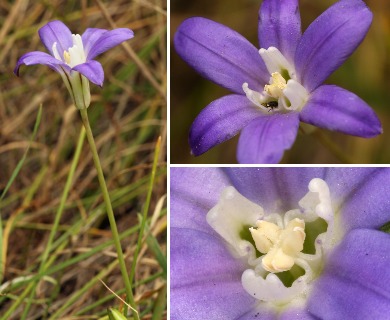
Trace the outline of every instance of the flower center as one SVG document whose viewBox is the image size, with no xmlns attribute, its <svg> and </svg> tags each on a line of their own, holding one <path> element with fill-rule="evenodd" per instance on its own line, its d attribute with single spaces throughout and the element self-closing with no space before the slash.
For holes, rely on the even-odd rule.
<svg viewBox="0 0 390 320">
<path fill-rule="evenodd" d="M 273 223 L 262 220 L 256 222 L 257 229 L 249 228 L 250 231 L 255 243 L 256 249 L 265 255 L 262 260 L 262 265 L 264 269 L 270 272 L 275 273 L 287 271 L 293 267 L 295 258 L 297 257 L 297 254 L 303 250 L 303 245 L 306 235 L 304 230 L 305 226 L 305 222 L 301 219 L 295 218 L 288 223 L 285 229 L 283 229 Z"/>
<path fill-rule="evenodd" d="M 54 57 L 59 60 L 63 61 L 72 68 L 75 66 L 86 62 L 86 57 L 85 55 L 83 43 L 80 35 L 78 34 L 72 34 L 73 46 L 68 49 L 68 51 L 65 50 L 63 54 L 63 60 L 57 50 L 57 43 L 55 42 L 52 49 L 53 51 Z"/>
<path fill-rule="evenodd" d="M 298 303 L 305 300 L 311 289 L 313 281 L 317 278 L 321 271 L 326 257 L 337 241 L 334 230 L 334 216 L 329 189 L 325 181 L 317 178 L 310 181 L 307 194 L 298 202 L 299 208 L 290 210 L 284 213 L 267 213 L 263 208 L 244 197 L 233 187 L 229 187 L 224 190 L 217 205 L 208 212 L 207 219 L 210 226 L 226 241 L 234 256 L 246 261 L 247 267 L 243 272 L 241 280 L 244 289 L 252 296 L 260 301 L 272 303 L 276 308 L 294 301 Z M 277 198 L 272 206 L 277 208 L 281 205 Z"/>
<path fill-rule="evenodd" d="M 266 84 L 261 92 L 250 89 L 248 83 L 244 83 L 242 87 L 248 99 L 262 110 L 262 111 L 267 112 L 275 110 L 284 113 L 290 111 L 300 111 L 308 100 L 309 94 L 305 88 L 297 81 L 296 73 L 294 68 L 277 48 L 273 47 L 266 49 L 260 49 L 259 53 L 263 60 L 271 76 L 268 84 Z"/>
</svg>

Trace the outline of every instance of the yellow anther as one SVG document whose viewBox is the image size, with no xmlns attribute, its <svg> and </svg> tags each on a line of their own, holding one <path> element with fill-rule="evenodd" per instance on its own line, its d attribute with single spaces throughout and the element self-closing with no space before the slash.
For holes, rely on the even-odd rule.
<svg viewBox="0 0 390 320">
<path fill-rule="evenodd" d="M 70 54 L 68 53 L 70 52 L 64 51 L 64 54 L 63 54 L 65 62 L 68 64 L 70 64 L 71 58 Z"/>
<path fill-rule="evenodd" d="M 271 249 L 275 242 L 277 242 L 279 235 L 281 229 L 273 223 L 262 220 L 257 220 L 256 225 L 257 229 L 251 227 L 249 229 L 255 242 L 256 247 L 258 251 L 265 254 Z"/>
<path fill-rule="evenodd" d="M 286 81 L 280 73 L 276 72 L 275 72 L 271 74 L 272 78 L 272 85 L 274 85 L 278 87 L 278 88 L 282 90 L 287 87 L 287 83 Z"/>
<path fill-rule="evenodd" d="M 287 83 L 280 73 L 276 72 L 275 72 L 271 74 L 272 78 L 271 83 L 270 85 L 265 85 L 264 90 L 267 94 L 274 98 L 279 99 L 283 94 L 283 89 L 285 89 L 287 85 Z"/>
<path fill-rule="evenodd" d="M 305 222 L 302 220 L 297 218 L 290 221 L 284 229 L 281 228 L 273 223 L 265 221 L 258 221 L 256 224 L 257 229 L 253 228 L 249 229 L 255 242 L 256 249 L 265 255 L 262 260 L 262 264 L 265 270 L 275 273 L 290 270 L 294 264 L 294 259 L 299 252 L 303 250 L 303 245 L 305 238 Z"/>
</svg>

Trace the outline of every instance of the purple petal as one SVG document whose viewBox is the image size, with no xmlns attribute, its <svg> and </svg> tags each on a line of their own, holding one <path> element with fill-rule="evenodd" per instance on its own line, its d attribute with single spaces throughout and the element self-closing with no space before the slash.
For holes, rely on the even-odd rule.
<svg viewBox="0 0 390 320">
<path fill-rule="evenodd" d="M 328 168 L 255 168 L 226 168 L 225 171 L 232 184 L 242 195 L 263 207 L 266 212 L 278 212 L 283 213 L 294 208 L 298 208 L 298 203 L 301 199 L 308 191 L 308 184 L 314 178 L 319 178 L 323 179 L 327 176 Z"/>
<path fill-rule="evenodd" d="M 294 58 L 297 45 L 301 35 L 301 21 L 299 11 L 298 0 L 284 0 L 280 1 L 268 0 L 263 0 L 259 14 L 259 23 L 258 30 L 260 48 L 264 48 L 267 49 L 272 46 L 278 48 L 281 53 L 292 63 L 294 63 Z"/>
<path fill-rule="evenodd" d="M 179 27 L 174 38 L 174 43 L 177 53 L 192 67 L 204 77 L 230 90 L 235 93 L 243 94 L 242 86 L 245 82 L 249 84 L 249 88 L 257 88 L 259 91 L 269 80 L 270 76 L 256 48 L 242 36 L 228 27 L 204 18 L 196 17 L 185 20 Z"/>
<path fill-rule="evenodd" d="M 241 284 L 241 277 L 244 267 L 237 258 L 235 260 L 218 237 L 194 230 L 171 228 L 171 294 L 171 320 L 186 319 L 190 320 L 209 319 L 236 319 L 254 307 L 255 301 L 250 295 L 245 292 Z"/>
<path fill-rule="evenodd" d="M 316 319 L 386 319 L 390 311 L 390 268 L 390 235 L 375 230 L 355 230 L 346 235 L 340 246 L 335 249 L 330 257 L 324 270 L 315 286 L 308 304 L 309 311 L 316 316 Z"/>
<path fill-rule="evenodd" d="M 299 126 L 299 113 L 290 113 L 285 115 L 277 114 L 269 116 L 260 117 L 250 122 L 242 131 L 239 140 L 237 153 L 238 163 L 276 163 L 280 161 L 283 155 L 285 149 L 289 149 L 295 140 Z"/>
<path fill-rule="evenodd" d="M 384 183 L 388 176 L 387 169 L 381 168 L 319 168 L 311 167 L 309 168 L 256 168 L 256 170 L 249 168 L 226 168 L 225 171 L 232 185 L 243 195 L 247 198 L 263 207 L 266 212 L 285 212 L 297 207 L 298 202 L 308 191 L 308 184 L 314 178 L 320 178 L 326 181 L 330 190 L 333 206 L 336 208 L 343 208 L 341 212 L 346 221 L 344 223 L 351 224 L 356 219 L 359 224 L 354 227 L 368 227 L 365 220 L 375 219 L 376 206 L 373 210 L 367 209 L 370 213 L 366 219 L 364 211 L 368 211 L 364 204 L 366 201 L 364 195 L 374 193 L 379 195 L 384 187 L 378 187 L 375 182 L 380 185 Z M 390 219 L 385 215 L 382 221 L 373 223 L 372 227 L 377 227 Z M 377 204 L 383 206 L 383 200 L 386 199 L 383 195 L 381 198 L 374 197 Z M 357 218 L 360 214 L 363 216 L 364 220 Z M 378 211 L 382 213 L 387 209 L 383 208 Z M 362 198 L 363 200 L 354 204 L 352 203 Z M 358 211 L 359 206 L 364 209 Z"/>
<path fill-rule="evenodd" d="M 92 28 L 87 28 L 83 34 L 81 36 L 84 48 L 84 51 L 87 57 L 90 50 L 93 45 L 102 35 L 108 31 L 109 30 L 104 29 Z"/>
<path fill-rule="evenodd" d="M 221 143 L 233 137 L 245 126 L 253 119 L 262 115 L 262 114 L 244 95 L 228 95 L 214 101 L 201 111 L 191 126 L 189 138 L 192 153 L 197 156 L 205 152 L 216 145 Z"/>
<path fill-rule="evenodd" d="M 110 49 L 120 44 L 125 41 L 130 39 L 134 37 L 134 33 L 132 30 L 125 28 L 120 28 L 109 31 L 105 31 L 104 33 L 102 29 L 87 29 L 85 33 L 82 35 L 83 45 L 85 45 L 84 49 L 87 55 L 87 61 L 93 59 L 97 56 Z"/>
<path fill-rule="evenodd" d="M 350 168 L 324 168 L 325 172 L 324 177 L 318 176 L 323 179 L 328 183 L 334 207 L 338 208 L 346 201 L 348 202 L 359 189 L 368 181 L 373 177 L 375 177 L 378 172 L 384 169 L 372 168 L 373 167 L 359 168 L 354 167 Z"/>
<path fill-rule="evenodd" d="M 233 320 L 274 320 L 279 318 L 279 312 L 274 310 L 266 305 L 266 303 L 258 302 L 256 307 L 251 309 L 241 316 L 238 317 Z"/>
<path fill-rule="evenodd" d="M 286 308 L 283 312 L 278 318 L 278 320 L 320 320 L 317 318 L 306 309 L 306 306 L 300 308 L 298 307 L 293 307 L 289 306 L 291 307 Z"/>
<path fill-rule="evenodd" d="M 18 61 L 16 66 L 14 70 L 14 72 L 18 77 L 19 75 L 19 69 L 22 64 L 29 65 L 31 65 L 40 64 L 49 66 L 52 69 L 58 72 L 62 72 L 60 66 L 64 67 L 68 69 L 70 69 L 61 61 L 56 59 L 50 55 L 46 53 L 38 51 L 33 51 L 35 52 L 30 52 L 22 56 Z"/>
<path fill-rule="evenodd" d="M 370 138 L 382 133 L 381 123 L 375 113 L 364 101 L 354 94 L 346 90 L 336 86 L 330 85 L 324 85 L 317 88 L 311 95 L 310 99 L 301 112 L 300 117 L 301 121 L 320 127 L 341 132 L 347 134 L 361 137 Z"/>
<path fill-rule="evenodd" d="M 57 49 L 60 56 L 63 57 L 64 51 L 68 51 L 69 48 L 73 46 L 72 34 L 68 27 L 62 22 L 55 20 L 57 21 L 52 21 L 48 23 L 41 28 L 40 28 L 38 32 L 42 42 L 50 53 L 54 55 L 52 48 L 54 43 L 56 42 Z"/>
<path fill-rule="evenodd" d="M 312 91 L 325 81 L 328 76 L 334 71 L 349 57 L 364 38 L 372 21 L 372 14 L 363 1 L 359 0 L 341 0 L 332 6 L 317 18 L 308 28 L 304 33 L 298 45 L 295 57 L 295 64 L 297 73 L 306 89 Z"/>
<path fill-rule="evenodd" d="M 72 70 L 79 72 L 85 76 L 87 78 L 93 83 L 101 87 L 102 87 L 104 79 L 104 72 L 102 66 L 98 61 L 92 60 L 85 63 L 75 66 Z"/>
<path fill-rule="evenodd" d="M 346 230 L 357 228 L 378 228 L 390 220 L 390 182 L 390 168 L 377 168 L 358 185 L 357 185 L 355 190 L 352 190 L 344 205 L 340 209 L 343 225 Z M 347 180 L 346 188 L 350 188 Z"/>
<path fill-rule="evenodd" d="M 231 184 L 222 170 L 215 168 L 172 168 L 170 180 L 171 182 L 171 212 L 175 212 L 171 216 L 170 223 L 171 227 L 176 227 L 199 230 L 203 232 L 208 232 L 213 233 L 206 220 L 206 214 L 212 207 L 216 205 L 223 189 Z"/>
</svg>

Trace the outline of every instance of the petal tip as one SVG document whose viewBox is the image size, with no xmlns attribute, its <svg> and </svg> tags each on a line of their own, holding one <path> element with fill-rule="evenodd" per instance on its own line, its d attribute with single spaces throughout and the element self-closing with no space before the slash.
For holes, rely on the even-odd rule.
<svg viewBox="0 0 390 320">
<path fill-rule="evenodd" d="M 15 75 L 19 77 L 19 71 L 20 67 L 19 62 L 14 69 L 13 72 Z"/>
<path fill-rule="evenodd" d="M 190 147 L 190 152 L 191 156 L 197 157 L 204 153 L 205 151 L 202 152 L 202 148 L 200 148 L 200 144 L 195 142 L 196 141 L 192 141 L 190 137 L 189 141 Z"/>
</svg>

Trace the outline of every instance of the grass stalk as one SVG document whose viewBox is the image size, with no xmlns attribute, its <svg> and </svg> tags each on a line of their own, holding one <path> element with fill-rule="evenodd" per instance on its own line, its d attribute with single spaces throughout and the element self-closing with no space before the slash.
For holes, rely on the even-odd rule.
<svg viewBox="0 0 390 320">
<path fill-rule="evenodd" d="M 149 207 L 153 189 L 154 181 L 155 180 L 157 164 L 159 156 L 161 144 L 161 137 L 159 137 L 157 141 L 154 156 L 153 164 L 148 193 L 143 210 L 141 225 L 139 234 L 136 248 L 134 254 L 129 278 L 132 283 L 134 278 L 137 261 L 139 252 L 141 248 L 143 237 L 146 222 L 147 214 Z"/>
<path fill-rule="evenodd" d="M 85 130 L 82 126 L 80 133 L 76 149 L 70 169 L 63 192 L 61 198 L 59 206 L 56 212 L 55 218 L 49 236 L 48 242 L 42 255 L 38 273 L 42 276 L 47 266 L 46 264 L 49 254 L 51 250 L 54 239 L 57 232 L 69 193 L 71 187 L 73 182 L 73 178 L 79 161 L 82 148 L 85 138 Z M 34 281 L 33 290 L 32 290 L 26 306 L 23 312 L 22 316 L 22 320 L 26 319 L 30 308 L 38 281 Z"/>
</svg>

